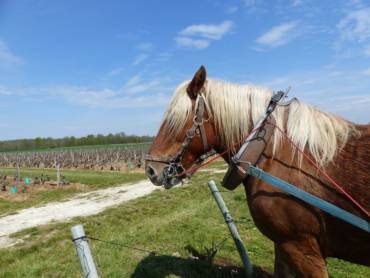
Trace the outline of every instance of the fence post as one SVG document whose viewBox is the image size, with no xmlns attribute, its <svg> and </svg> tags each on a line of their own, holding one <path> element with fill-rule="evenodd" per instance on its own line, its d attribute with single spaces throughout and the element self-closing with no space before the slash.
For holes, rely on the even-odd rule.
<svg viewBox="0 0 370 278">
<path fill-rule="evenodd" d="M 84 272 L 84 277 L 91 278 L 97 278 L 99 277 L 97 272 L 93 258 L 90 250 L 86 236 L 82 225 L 81 224 L 79 225 L 73 226 L 71 229 L 72 235 L 72 239 L 76 248 L 77 253 L 79 257 L 83 272 Z"/>
<path fill-rule="evenodd" d="M 19 183 L 20 179 L 20 171 L 19 164 L 17 164 L 16 173 L 16 187 L 18 188 Z"/>
<path fill-rule="evenodd" d="M 244 246 L 237 229 L 233 219 L 227 208 L 219 191 L 214 181 L 212 180 L 208 182 L 208 186 L 223 216 L 235 243 L 240 256 L 242 261 L 245 268 L 246 277 L 250 278 L 253 277 L 253 270 L 249 260 L 247 252 Z"/>
<path fill-rule="evenodd" d="M 60 175 L 59 162 L 57 165 L 57 184 L 59 187 L 60 183 Z"/>
<path fill-rule="evenodd" d="M 57 174 L 57 186 L 60 186 L 60 167 L 59 162 L 56 166 Z"/>
</svg>

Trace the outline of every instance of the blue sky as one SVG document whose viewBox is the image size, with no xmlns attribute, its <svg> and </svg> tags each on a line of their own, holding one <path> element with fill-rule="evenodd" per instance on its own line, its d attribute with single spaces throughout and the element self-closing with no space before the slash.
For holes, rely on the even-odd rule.
<svg viewBox="0 0 370 278">
<path fill-rule="evenodd" d="M 282 1 L 246 0 L 219 1 L 215 0 L 181 1 L 161 0 L 141 1 L 94 1 L 0 0 L 0 140 L 18 138 L 78 136 L 94 133 L 125 132 L 129 134 L 155 134 L 166 106 L 177 84 L 192 77 L 195 70 L 202 64 L 206 66 L 209 76 L 234 82 L 265 85 L 277 90 L 292 86 L 291 95 L 356 122 L 370 123 L 370 3 L 358 0 L 346 1 L 321 1 L 287 0 Z"/>
</svg>

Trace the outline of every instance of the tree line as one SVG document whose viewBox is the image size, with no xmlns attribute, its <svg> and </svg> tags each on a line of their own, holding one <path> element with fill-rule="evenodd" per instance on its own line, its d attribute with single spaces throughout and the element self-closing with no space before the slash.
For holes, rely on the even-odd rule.
<svg viewBox="0 0 370 278">
<path fill-rule="evenodd" d="M 150 136 L 145 136 L 127 135 L 123 132 L 120 133 L 104 135 L 100 134 L 96 135 L 91 134 L 83 137 L 77 137 L 79 138 L 73 136 L 61 138 L 53 138 L 49 137 L 45 138 L 41 138 L 39 137 L 31 139 L 20 139 L 14 140 L 0 141 L 0 152 L 13 151 L 22 151 L 44 149 L 48 149 L 64 147 L 75 147 L 93 145 L 121 144 L 128 143 L 135 143 L 150 142 L 154 139 Z"/>
</svg>

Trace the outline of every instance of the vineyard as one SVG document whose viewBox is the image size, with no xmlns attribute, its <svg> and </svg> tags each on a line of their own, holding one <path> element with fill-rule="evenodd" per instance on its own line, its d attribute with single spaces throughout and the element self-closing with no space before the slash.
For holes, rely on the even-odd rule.
<svg viewBox="0 0 370 278">
<path fill-rule="evenodd" d="M 38 151 L 8 152 L 0 153 L 0 167 L 40 168 L 54 168 L 58 166 L 65 169 L 82 169 L 119 171 L 124 169 L 141 168 L 143 164 L 144 155 L 148 150 L 151 143 L 138 143 L 134 144 L 119 144 L 77 147 L 62 148 Z"/>
</svg>

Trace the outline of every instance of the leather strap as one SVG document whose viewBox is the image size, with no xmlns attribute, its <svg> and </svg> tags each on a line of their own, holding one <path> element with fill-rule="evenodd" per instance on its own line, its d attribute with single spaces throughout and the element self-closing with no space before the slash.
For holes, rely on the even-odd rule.
<svg viewBox="0 0 370 278">
<path fill-rule="evenodd" d="M 273 134 L 275 121 L 274 117 L 268 116 L 266 121 L 261 124 L 261 128 L 248 140 L 245 142 L 239 151 L 232 159 L 232 163 L 224 177 L 222 184 L 226 189 L 232 190 L 236 188 L 247 176 L 247 171 L 248 165 L 256 165 L 269 142 Z"/>
</svg>

